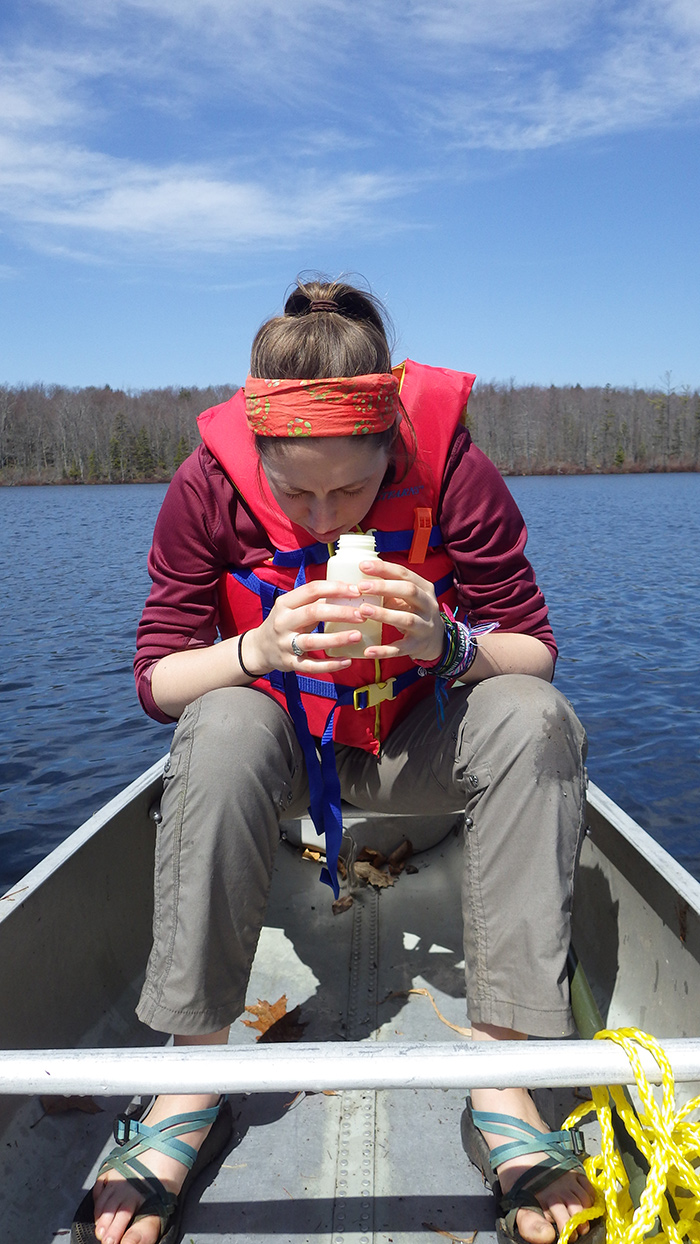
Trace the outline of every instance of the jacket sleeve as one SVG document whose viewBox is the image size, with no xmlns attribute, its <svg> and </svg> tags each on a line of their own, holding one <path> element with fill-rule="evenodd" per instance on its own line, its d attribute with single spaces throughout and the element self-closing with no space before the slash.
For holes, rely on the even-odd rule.
<svg viewBox="0 0 700 1244">
<path fill-rule="evenodd" d="M 154 666 L 165 655 L 191 647 L 211 646 L 217 640 L 219 612 L 218 584 L 221 575 L 232 565 L 243 566 L 251 559 L 251 548 L 265 546 L 264 537 L 241 503 L 232 485 L 209 452 L 201 445 L 176 472 L 166 494 L 155 527 L 148 563 L 152 586 L 138 628 L 134 669 L 138 697 L 146 713 L 161 723 L 174 720 L 161 711 L 153 699 L 151 677 Z"/>
<path fill-rule="evenodd" d="M 454 563 L 459 605 L 472 623 L 498 621 L 501 631 L 527 633 L 543 641 L 556 662 L 557 648 L 548 619 L 547 606 L 525 552 L 527 530 L 521 514 L 497 468 L 473 443 L 467 429 L 458 429 L 446 465 L 438 515 L 438 521 L 446 548 Z"/>
</svg>

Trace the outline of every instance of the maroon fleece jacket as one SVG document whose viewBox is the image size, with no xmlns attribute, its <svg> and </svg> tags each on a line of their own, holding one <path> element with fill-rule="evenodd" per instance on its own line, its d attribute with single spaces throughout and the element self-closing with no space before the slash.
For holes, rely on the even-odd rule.
<svg viewBox="0 0 700 1244">
<path fill-rule="evenodd" d="M 151 671 L 157 660 L 174 651 L 213 644 L 218 634 L 218 580 L 225 569 L 258 565 L 274 551 L 265 531 L 238 494 L 212 454 L 202 444 L 178 469 L 169 487 L 157 520 L 147 566 L 153 583 L 138 629 L 134 668 L 139 699 L 146 713 L 162 723 L 172 720 L 158 708 L 151 693 Z M 543 641 L 556 661 L 557 649 L 549 623 L 546 604 L 524 552 L 527 536 L 524 521 L 496 466 L 472 443 L 468 430 L 458 429 L 448 457 L 436 521 L 454 566 L 459 603 L 467 612 L 472 624 L 498 620 L 501 631 L 527 633 Z"/>
</svg>

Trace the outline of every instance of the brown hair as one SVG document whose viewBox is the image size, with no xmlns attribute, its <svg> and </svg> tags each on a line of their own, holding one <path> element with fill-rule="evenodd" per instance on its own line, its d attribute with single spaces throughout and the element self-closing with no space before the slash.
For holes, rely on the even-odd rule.
<svg viewBox="0 0 700 1244">
<path fill-rule="evenodd" d="M 319 276 L 309 280 L 298 278 L 294 289 L 285 302 L 284 315 L 274 317 L 261 326 L 252 344 L 250 373 L 258 377 L 288 379 L 308 379 L 383 373 L 391 371 L 391 352 L 388 335 L 391 331 L 387 314 L 377 298 L 344 282 Z M 334 304 L 336 309 L 310 309 L 318 302 Z"/>
<path fill-rule="evenodd" d="M 252 343 L 250 373 L 256 377 L 286 379 L 308 379 L 388 373 L 392 367 L 390 340 L 393 330 L 388 314 L 376 296 L 347 283 L 317 274 L 308 279 L 297 278 L 295 287 L 285 302 L 284 313 L 265 322 L 258 331 Z M 394 456 L 402 458 L 400 470 L 403 478 L 415 458 L 415 434 L 405 411 L 403 417 L 412 447 L 408 451 L 399 433 L 398 424 L 384 432 L 363 437 L 378 447 L 388 448 L 393 461 Z M 286 438 L 255 436 L 257 453 L 262 459 L 290 443 Z"/>
</svg>

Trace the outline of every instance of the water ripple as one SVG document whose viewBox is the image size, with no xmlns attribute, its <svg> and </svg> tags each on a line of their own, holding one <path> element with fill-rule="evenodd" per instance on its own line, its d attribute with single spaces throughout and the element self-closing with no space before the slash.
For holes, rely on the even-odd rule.
<svg viewBox="0 0 700 1244">
<path fill-rule="evenodd" d="M 0 722 L 4 755 L 11 763 L 0 771 L 0 892 L 15 881 L 102 804 L 168 749 L 169 730 L 145 718 L 136 701 L 131 665 L 135 628 L 149 585 L 145 562 L 152 530 L 164 492 L 163 486 L 0 488 L 0 517 L 4 538 L 0 562 L 6 678 L 0 699 Z"/>
<path fill-rule="evenodd" d="M 675 475 L 509 479 L 508 484 L 526 518 L 530 535 L 528 549 L 550 605 L 550 614 L 561 651 L 555 682 L 575 704 L 589 734 L 589 770 L 593 779 L 700 879 L 698 832 L 700 735 L 700 681 L 697 676 L 700 629 L 697 601 L 700 572 L 700 475 Z"/>
<path fill-rule="evenodd" d="M 0 893 L 112 796 L 167 749 L 171 731 L 145 718 L 135 698 L 131 666 L 134 632 L 149 585 L 145 565 L 153 524 L 165 489 L 161 486 L 0 488 L 0 518 L 4 537 L 0 560 L 0 589 L 3 598 L 4 680 L 0 702 L 3 759 L 0 771 Z M 700 797 L 700 712 L 698 582 L 700 575 L 700 475 L 518 478 L 507 481 L 527 520 L 530 534 L 529 551 L 548 599 L 561 652 L 556 682 L 575 704 L 590 736 L 590 776 L 699 878 L 698 809 Z"/>
</svg>

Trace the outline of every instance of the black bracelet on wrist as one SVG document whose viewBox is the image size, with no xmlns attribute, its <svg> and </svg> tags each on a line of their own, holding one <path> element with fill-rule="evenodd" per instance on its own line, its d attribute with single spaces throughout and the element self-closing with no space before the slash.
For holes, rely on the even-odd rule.
<svg viewBox="0 0 700 1244">
<path fill-rule="evenodd" d="M 250 672 L 246 667 L 243 661 L 242 654 L 242 643 L 245 635 L 249 632 L 243 632 L 239 635 L 238 640 L 237 655 L 239 664 L 242 671 L 246 676 L 252 680 L 257 680 L 259 676 Z"/>
</svg>

